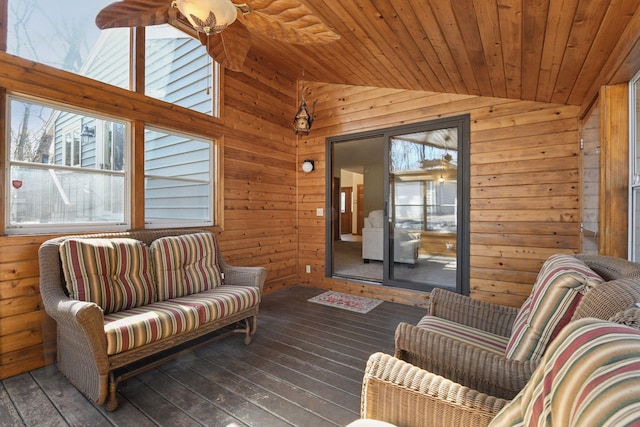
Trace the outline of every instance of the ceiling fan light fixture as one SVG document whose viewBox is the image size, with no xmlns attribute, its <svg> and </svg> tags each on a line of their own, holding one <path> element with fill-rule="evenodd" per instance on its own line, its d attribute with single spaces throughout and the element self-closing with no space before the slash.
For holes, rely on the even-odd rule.
<svg viewBox="0 0 640 427">
<path fill-rule="evenodd" d="M 235 5 L 229 0 L 175 0 L 175 4 L 178 9 L 189 21 L 192 26 L 198 31 L 210 35 L 218 33 L 237 20 L 237 10 Z"/>
</svg>

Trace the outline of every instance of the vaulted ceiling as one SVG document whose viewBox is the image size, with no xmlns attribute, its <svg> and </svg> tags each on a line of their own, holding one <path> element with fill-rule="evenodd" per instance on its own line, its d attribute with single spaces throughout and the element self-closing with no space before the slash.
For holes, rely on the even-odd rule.
<svg viewBox="0 0 640 427">
<path fill-rule="evenodd" d="M 266 62 L 288 76 L 299 77 L 304 69 L 305 80 L 343 84 L 397 88 L 530 100 L 576 105 L 587 105 L 596 95 L 600 85 L 627 82 L 640 67 L 640 1 L 633 0 L 300 0 L 341 37 L 338 42 L 315 45 L 289 45 L 254 35 L 249 55 Z"/>
</svg>

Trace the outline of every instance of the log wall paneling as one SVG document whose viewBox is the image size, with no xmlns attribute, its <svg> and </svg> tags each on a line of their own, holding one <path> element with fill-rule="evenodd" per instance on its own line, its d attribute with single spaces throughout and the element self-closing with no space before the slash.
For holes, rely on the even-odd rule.
<svg viewBox="0 0 640 427">
<path fill-rule="evenodd" d="M 290 120 L 295 113 L 296 95 L 294 78 L 283 76 L 258 62 L 247 61 L 249 71 L 242 74 L 228 72 L 224 77 L 224 120 L 216 119 L 134 93 L 5 54 L 0 51 L 0 95 L 10 90 L 111 115 L 122 115 L 123 110 L 133 122 L 132 131 L 137 144 L 134 148 L 133 200 L 141 200 L 144 193 L 143 128 L 145 123 L 179 131 L 199 134 L 221 139 L 221 162 L 219 166 L 224 174 L 219 178 L 224 192 L 224 206 L 219 208 L 224 221 L 221 228 L 215 228 L 223 255 L 230 263 L 249 266 L 260 265 L 267 267 L 268 273 L 265 289 L 267 293 L 296 283 L 297 240 L 296 235 L 296 139 L 290 127 Z M 0 236 L 0 378 L 6 378 L 52 363 L 55 359 L 56 341 L 55 322 L 46 315 L 39 294 L 38 248 L 50 235 Z M 132 228 L 144 227 L 144 203 L 137 203 L 133 210 Z M 5 150 L 5 131 L 0 133 L 0 153 Z M 0 117 L 4 118 L 4 104 L 0 104 Z M 0 122 L 0 131 L 6 125 L 3 118 Z M 4 203 L 2 199 L 0 211 L 4 213 Z M 0 163 L 5 164 L 3 154 Z"/>
<path fill-rule="evenodd" d="M 468 113 L 471 119 L 470 167 L 471 171 L 470 196 L 470 288 L 472 297 L 497 303 L 518 306 L 524 301 L 543 262 L 555 252 L 577 253 L 580 248 L 579 175 L 579 107 L 485 97 L 337 85 L 316 83 L 312 85 L 311 99 L 319 99 L 312 133 L 298 140 L 298 157 L 316 159 L 316 172 L 309 174 L 300 174 L 298 190 L 298 214 L 300 243 L 298 273 L 300 282 L 333 289 L 346 289 L 368 295 L 377 295 L 415 305 L 424 305 L 429 295 L 415 292 L 325 278 L 325 223 L 329 219 L 315 217 L 315 208 L 325 206 L 326 138 Z M 312 274 L 306 274 L 303 267 L 309 263 L 312 267 Z"/>
<path fill-rule="evenodd" d="M 628 248 L 628 204 L 629 126 L 629 119 L 628 84 L 612 85 L 601 88 L 600 97 L 601 155 L 600 162 L 600 189 L 601 193 L 599 211 L 599 233 L 598 250 L 599 254 L 627 258 Z"/>
</svg>

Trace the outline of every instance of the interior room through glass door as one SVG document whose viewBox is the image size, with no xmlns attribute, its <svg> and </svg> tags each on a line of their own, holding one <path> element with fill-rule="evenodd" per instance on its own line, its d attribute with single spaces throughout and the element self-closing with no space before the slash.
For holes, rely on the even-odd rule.
<svg viewBox="0 0 640 427">
<path fill-rule="evenodd" d="M 448 127 L 389 136 L 389 207 L 388 212 L 389 232 L 388 241 L 390 258 L 389 267 L 389 280 L 410 283 L 407 287 L 421 289 L 428 287 L 440 287 L 456 289 L 457 272 L 458 210 L 458 127 Z"/>
</svg>

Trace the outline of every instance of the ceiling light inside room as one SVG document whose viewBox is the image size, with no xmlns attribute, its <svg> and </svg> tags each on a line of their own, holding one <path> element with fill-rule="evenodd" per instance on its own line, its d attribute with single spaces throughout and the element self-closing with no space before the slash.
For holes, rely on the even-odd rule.
<svg viewBox="0 0 640 427">
<path fill-rule="evenodd" d="M 174 3 L 178 9 L 189 21 L 192 26 L 198 31 L 210 35 L 215 34 L 220 32 L 237 19 L 237 10 L 235 5 L 229 0 L 175 0 Z"/>
</svg>

